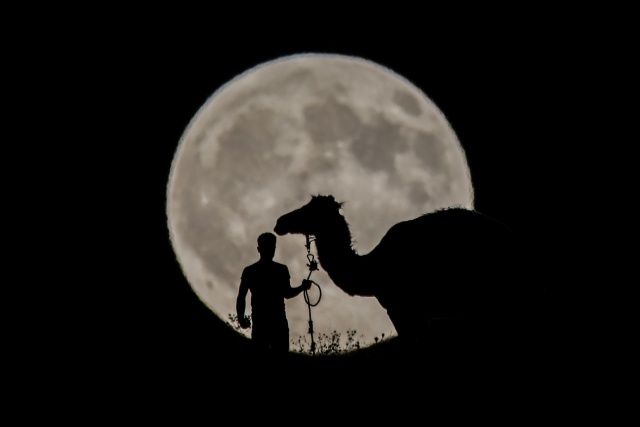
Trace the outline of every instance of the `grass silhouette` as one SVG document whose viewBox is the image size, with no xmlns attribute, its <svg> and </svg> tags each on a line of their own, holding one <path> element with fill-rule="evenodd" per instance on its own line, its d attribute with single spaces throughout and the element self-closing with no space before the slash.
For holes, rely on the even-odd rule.
<svg viewBox="0 0 640 427">
<path fill-rule="evenodd" d="M 386 335 L 383 333 L 378 337 L 374 337 L 374 343 L 365 345 L 361 341 L 364 335 L 358 335 L 356 329 L 347 329 L 346 333 L 334 330 L 330 333 L 320 333 L 316 335 L 314 339 L 315 345 L 315 350 L 312 350 L 312 346 L 311 339 L 306 335 L 291 339 L 291 352 L 304 355 L 315 356 L 331 356 L 342 355 L 349 352 L 355 352 L 393 338 L 394 335 Z M 229 321 L 234 329 L 239 332 L 242 331 L 236 315 L 230 313 L 228 316 Z"/>
</svg>

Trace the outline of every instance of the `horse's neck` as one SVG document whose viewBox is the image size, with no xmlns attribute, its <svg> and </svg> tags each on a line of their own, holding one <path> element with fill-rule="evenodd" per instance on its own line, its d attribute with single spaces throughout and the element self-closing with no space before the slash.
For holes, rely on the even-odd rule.
<svg viewBox="0 0 640 427">
<path fill-rule="evenodd" d="M 335 284 L 346 292 L 351 295 L 371 295 L 370 290 L 362 288 L 368 285 L 362 281 L 363 275 L 361 266 L 364 260 L 363 256 L 358 255 L 352 246 L 351 234 L 348 225 L 342 216 L 336 218 L 317 232 L 315 242 L 318 253 L 319 263 L 331 278 Z"/>
</svg>

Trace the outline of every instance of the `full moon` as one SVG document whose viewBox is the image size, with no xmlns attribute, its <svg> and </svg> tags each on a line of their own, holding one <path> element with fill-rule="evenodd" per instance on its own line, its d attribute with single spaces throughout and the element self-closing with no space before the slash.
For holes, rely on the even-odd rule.
<svg viewBox="0 0 640 427">
<path fill-rule="evenodd" d="M 279 216 L 305 204 L 316 194 L 332 195 L 344 204 L 342 213 L 350 224 L 356 251 L 362 255 L 372 250 L 392 225 L 438 209 L 455 206 L 473 208 L 473 188 L 464 151 L 454 131 L 439 108 L 416 86 L 390 69 L 363 58 L 330 54 L 299 54 L 276 59 L 242 72 L 214 92 L 192 118 L 178 143 L 169 175 L 167 190 L 167 212 L 169 236 L 179 263 L 192 289 L 204 304 L 223 321 L 230 323 L 229 314 L 235 314 L 235 303 L 243 268 L 259 259 L 256 240 L 260 233 L 272 231 Z M 386 312 L 374 297 L 350 297 L 335 285 L 321 268 L 310 276 L 320 287 L 321 294 L 315 286 L 309 291 L 311 303 L 321 299 L 311 310 L 316 343 L 322 334 L 328 336 L 335 331 L 346 337 L 348 331 L 355 331 L 355 339 L 365 346 L 396 333 Z M 300 235 L 279 236 L 274 261 L 287 265 L 291 275 L 291 286 L 298 286 L 309 275 L 306 242 Z M 285 301 L 293 351 L 299 339 L 308 340 L 309 309 L 302 295 Z M 250 311 L 250 303 L 247 297 L 247 315 Z M 250 337 L 249 329 L 240 332 Z"/>
</svg>

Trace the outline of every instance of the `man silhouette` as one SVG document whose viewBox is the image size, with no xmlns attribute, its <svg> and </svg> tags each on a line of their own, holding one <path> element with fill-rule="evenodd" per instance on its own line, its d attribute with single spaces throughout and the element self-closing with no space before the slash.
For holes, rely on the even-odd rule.
<svg viewBox="0 0 640 427">
<path fill-rule="evenodd" d="M 257 240 L 260 257 L 259 261 L 246 267 L 243 271 L 236 303 L 237 316 L 241 327 L 245 329 L 252 326 L 251 336 L 254 349 L 260 352 L 269 352 L 280 355 L 285 354 L 289 351 L 289 330 L 284 300 L 292 298 L 309 289 L 312 282 L 305 279 L 300 286 L 295 288 L 290 286 L 290 274 L 286 265 L 273 261 L 276 247 L 276 237 L 274 233 L 267 232 L 260 235 Z M 251 291 L 251 316 L 253 323 L 245 316 L 246 294 Z"/>
</svg>

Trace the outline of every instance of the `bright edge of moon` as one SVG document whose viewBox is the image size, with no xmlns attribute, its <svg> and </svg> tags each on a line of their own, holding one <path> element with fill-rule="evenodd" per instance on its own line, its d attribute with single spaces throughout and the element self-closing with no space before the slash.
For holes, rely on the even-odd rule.
<svg viewBox="0 0 640 427">
<path fill-rule="evenodd" d="M 230 324 L 228 314 L 235 314 L 235 304 L 242 268 L 258 260 L 256 239 L 261 232 L 272 231 L 278 217 L 307 203 L 314 194 L 331 194 L 344 203 L 343 213 L 350 224 L 357 253 L 364 254 L 371 250 L 393 224 L 442 208 L 457 206 L 473 208 L 473 187 L 464 151 L 445 116 L 423 92 L 403 77 L 383 66 L 362 58 L 330 54 L 308 53 L 289 56 L 260 64 L 240 74 L 214 92 L 191 120 L 180 139 L 171 167 L 167 189 L 167 211 L 169 238 L 188 282 L 200 300 L 222 320 Z M 346 339 L 347 331 L 353 330 L 362 346 L 373 344 L 376 338 L 395 335 L 395 330 L 385 311 L 375 298 L 351 297 L 335 286 L 321 268 L 310 277 L 322 287 L 321 302 L 311 309 L 316 341 L 336 330 Z M 279 236 L 274 260 L 289 266 L 292 286 L 298 286 L 308 274 L 305 240 L 302 235 Z M 293 352 L 299 339 L 308 341 L 308 306 L 301 295 L 285 301 Z M 312 303 L 319 295 L 313 287 L 309 293 Z M 249 328 L 240 332 L 250 338 Z M 247 297 L 247 314 L 251 311 Z"/>
</svg>

